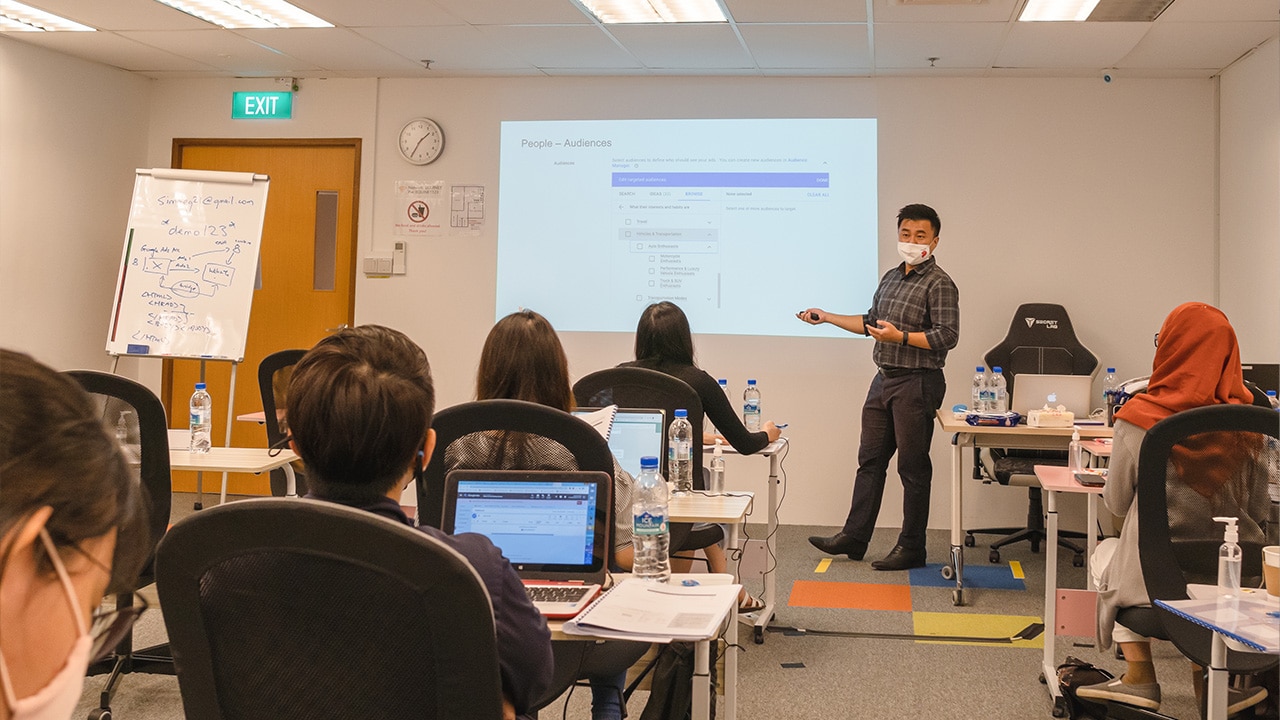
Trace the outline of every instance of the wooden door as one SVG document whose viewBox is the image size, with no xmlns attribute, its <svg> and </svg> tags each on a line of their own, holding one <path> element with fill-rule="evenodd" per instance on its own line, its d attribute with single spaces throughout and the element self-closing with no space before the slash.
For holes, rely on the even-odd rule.
<svg viewBox="0 0 1280 720">
<path fill-rule="evenodd" d="M 174 140 L 173 166 L 178 168 L 252 172 L 271 176 L 260 253 L 260 283 L 254 291 L 244 359 L 236 371 L 235 415 L 262 410 L 257 380 L 257 366 L 265 356 L 282 349 L 310 347 L 336 327 L 353 322 L 357 208 L 360 155 L 360 139 L 314 140 Z M 227 422 L 232 422 L 232 447 L 266 447 L 265 428 L 255 423 L 239 422 L 227 417 L 231 364 L 226 362 L 207 362 L 205 379 L 214 404 L 212 443 L 224 445 Z M 166 361 L 163 392 L 172 428 L 187 428 L 188 400 L 199 377 L 199 360 Z M 270 495 L 267 475 L 231 474 L 227 490 L 232 493 Z M 174 490 L 191 492 L 196 488 L 195 473 L 174 473 Z M 222 475 L 205 473 L 204 492 L 218 492 Z"/>
</svg>

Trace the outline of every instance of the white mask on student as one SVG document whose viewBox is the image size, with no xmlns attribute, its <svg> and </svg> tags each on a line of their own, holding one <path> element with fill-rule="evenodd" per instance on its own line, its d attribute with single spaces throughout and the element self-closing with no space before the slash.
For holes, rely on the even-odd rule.
<svg viewBox="0 0 1280 720">
<path fill-rule="evenodd" d="M 92 640 L 76 596 L 74 588 L 56 549 L 46 530 L 41 528 L 40 536 L 62 584 L 78 626 L 79 634 L 63 667 L 41 690 L 25 698 L 17 699 L 1 652 L 0 655 L 0 683 L 3 687 L 3 696 L 12 720 L 67 720 L 73 712 L 80 698 L 85 677 L 89 664 Z"/>
<path fill-rule="evenodd" d="M 925 261 L 931 254 L 931 247 L 927 245 L 899 242 L 898 247 L 899 254 L 908 265 L 915 266 Z"/>
</svg>

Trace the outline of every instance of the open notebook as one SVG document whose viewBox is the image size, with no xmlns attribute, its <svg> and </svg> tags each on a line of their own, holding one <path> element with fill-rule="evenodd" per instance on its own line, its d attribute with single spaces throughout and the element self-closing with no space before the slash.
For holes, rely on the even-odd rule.
<svg viewBox="0 0 1280 720">
<path fill-rule="evenodd" d="M 536 607 L 548 618 L 573 617 L 598 594 L 605 580 L 611 510 L 612 477 L 602 472 L 456 470 L 446 475 L 444 531 L 450 533 L 476 532 L 489 538 L 515 567 Z"/>
</svg>

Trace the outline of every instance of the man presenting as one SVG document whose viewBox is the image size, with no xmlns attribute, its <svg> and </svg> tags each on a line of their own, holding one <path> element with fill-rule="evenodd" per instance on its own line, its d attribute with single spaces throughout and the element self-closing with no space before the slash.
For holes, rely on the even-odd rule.
<svg viewBox="0 0 1280 720">
<path fill-rule="evenodd" d="M 810 307 L 796 316 L 810 324 L 830 323 L 847 331 L 875 338 L 873 359 L 879 369 L 870 386 L 861 416 L 862 431 L 851 508 L 842 530 L 832 537 L 812 536 L 808 542 L 827 554 L 845 554 L 855 560 L 863 559 L 880 508 L 889 460 L 897 451 L 899 473 L 903 487 L 903 526 L 894 549 L 882 560 L 871 563 L 876 570 L 902 570 L 924 566 L 932 471 L 930 450 L 935 414 L 944 399 L 945 379 L 942 371 L 947 352 L 957 344 L 959 333 L 958 290 L 949 275 L 938 266 L 933 254 L 939 241 L 940 219 L 935 211 L 924 204 L 910 204 L 898 213 L 898 251 L 904 262 L 884 274 L 873 297 L 871 309 L 864 315 L 841 315 Z"/>
</svg>

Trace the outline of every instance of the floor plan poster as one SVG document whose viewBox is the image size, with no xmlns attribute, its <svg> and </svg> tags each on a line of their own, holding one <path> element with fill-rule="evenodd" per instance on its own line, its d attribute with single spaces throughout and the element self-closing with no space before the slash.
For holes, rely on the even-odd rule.
<svg viewBox="0 0 1280 720">
<path fill-rule="evenodd" d="M 396 204 L 396 214 L 394 222 L 394 234 L 401 236 L 431 236 L 443 234 L 443 224 L 447 223 L 448 208 L 444 196 L 444 183 L 440 181 L 421 181 L 401 180 L 395 182 Z"/>
<path fill-rule="evenodd" d="M 452 185 L 450 195 L 450 227 L 452 232 L 456 234 L 478 234 L 483 227 L 485 216 L 485 189 L 483 185 Z"/>
<path fill-rule="evenodd" d="M 107 349 L 110 353 L 241 360 L 243 356 L 258 262 L 269 180 L 263 174 L 155 169 L 138 170 L 108 332 Z"/>
</svg>

